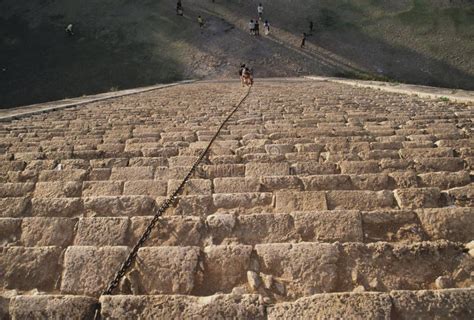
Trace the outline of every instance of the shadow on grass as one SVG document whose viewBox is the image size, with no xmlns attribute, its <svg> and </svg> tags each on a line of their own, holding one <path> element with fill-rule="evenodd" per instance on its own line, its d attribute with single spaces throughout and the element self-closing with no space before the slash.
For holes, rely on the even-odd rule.
<svg viewBox="0 0 474 320">
<path fill-rule="evenodd" d="M 144 43 L 124 41 L 119 29 L 114 35 L 114 43 L 96 37 L 88 31 L 76 27 L 74 36 L 70 37 L 66 35 L 63 29 L 52 24 L 43 24 L 34 29 L 29 29 L 26 22 L 18 18 L 12 18 L 8 20 L 0 20 L 0 38 L 5 39 L 0 44 L 0 109 L 98 93 L 156 84 L 173 82 L 183 79 L 182 68 L 169 52 L 156 52 L 154 47 Z"/>
</svg>

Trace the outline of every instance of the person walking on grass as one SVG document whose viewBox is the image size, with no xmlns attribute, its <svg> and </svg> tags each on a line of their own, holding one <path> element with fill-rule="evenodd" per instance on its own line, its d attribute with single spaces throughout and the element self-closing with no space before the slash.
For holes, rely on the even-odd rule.
<svg viewBox="0 0 474 320">
<path fill-rule="evenodd" d="M 250 20 L 249 25 L 249 31 L 250 35 L 255 35 L 255 24 L 253 20 Z"/>
<path fill-rule="evenodd" d="M 201 29 L 204 27 L 204 22 L 203 18 L 199 15 L 197 20 L 198 20 L 199 25 Z"/>
<path fill-rule="evenodd" d="M 73 26 L 74 25 L 70 24 L 65 28 L 66 33 L 70 36 L 73 36 L 74 35 L 73 30 Z"/>
<path fill-rule="evenodd" d="M 265 20 L 264 25 L 264 31 L 265 35 L 268 35 L 270 32 L 270 25 L 268 21 L 269 20 Z"/>
<path fill-rule="evenodd" d="M 183 16 L 183 9 L 182 5 L 181 0 L 178 0 L 176 8 L 176 11 L 177 15 L 182 16 Z"/>
<path fill-rule="evenodd" d="M 262 20 L 263 14 L 263 5 L 260 3 L 257 8 L 257 9 L 259 20 Z"/>
<path fill-rule="evenodd" d="M 300 48 L 304 48 L 305 47 L 306 37 L 307 36 L 306 33 L 303 33 L 303 37 L 301 43 Z"/>
</svg>

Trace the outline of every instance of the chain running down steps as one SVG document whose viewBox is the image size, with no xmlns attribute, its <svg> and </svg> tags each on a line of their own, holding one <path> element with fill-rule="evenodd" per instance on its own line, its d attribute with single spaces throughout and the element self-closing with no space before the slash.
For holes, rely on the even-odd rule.
<svg viewBox="0 0 474 320">
<path fill-rule="evenodd" d="M 130 251 L 125 261 L 121 264 L 120 268 L 116 273 L 113 280 L 108 284 L 106 289 L 102 293 L 101 295 L 112 295 L 113 291 L 119 284 L 121 280 L 130 269 L 137 256 L 139 250 L 147 240 L 161 217 L 168 208 L 175 203 L 184 188 L 185 185 L 194 173 L 197 167 L 208 153 L 223 128 L 251 93 L 252 86 L 249 86 L 246 94 L 242 97 L 238 103 L 221 124 L 205 149 L 201 153 L 198 159 L 194 163 L 180 184 L 175 190 L 167 199 L 163 201 L 159 207 L 155 207 L 153 218 L 140 238 Z M 95 320 L 100 319 L 100 311 L 101 307 L 99 302 L 96 306 L 94 318 Z"/>
</svg>

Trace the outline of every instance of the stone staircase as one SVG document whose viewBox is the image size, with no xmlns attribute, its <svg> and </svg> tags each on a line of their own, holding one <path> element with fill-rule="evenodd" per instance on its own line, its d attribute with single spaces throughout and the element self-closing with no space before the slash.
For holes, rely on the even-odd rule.
<svg viewBox="0 0 474 320">
<path fill-rule="evenodd" d="M 100 300 L 102 317 L 110 319 L 225 319 L 328 319 L 332 318 L 407 319 L 474 319 L 474 243 L 474 190 L 471 173 L 474 165 L 474 141 L 471 136 L 473 105 L 433 100 L 328 82 L 297 79 L 258 80 L 247 100 L 232 118 L 174 206 L 168 210 L 144 248 L 139 249 L 137 262 L 112 296 L 99 296 L 145 229 L 155 208 L 175 189 L 244 91 L 237 82 L 198 82 L 32 116 L 0 123 L 0 253 L 0 319 L 91 319 Z"/>
</svg>

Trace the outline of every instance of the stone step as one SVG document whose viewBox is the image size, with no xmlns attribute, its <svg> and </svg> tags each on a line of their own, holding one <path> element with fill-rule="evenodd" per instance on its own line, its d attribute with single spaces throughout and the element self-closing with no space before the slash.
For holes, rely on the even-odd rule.
<svg viewBox="0 0 474 320">
<path fill-rule="evenodd" d="M 268 319 L 280 319 L 287 318 L 298 319 L 321 318 L 338 318 L 343 319 L 350 318 L 395 319 L 468 319 L 474 316 L 472 305 L 474 301 L 474 289 L 449 289 L 444 290 L 400 291 L 392 291 L 388 293 L 346 293 L 320 294 L 290 302 L 281 303 L 271 306 L 267 310 Z"/>
<path fill-rule="evenodd" d="M 414 242 L 426 240 L 447 240 L 461 242 L 467 242 L 474 238 L 474 209 L 462 208 L 443 208 L 412 210 L 344 211 L 319 211 L 280 213 L 264 213 L 239 215 L 227 214 L 215 214 L 204 217 L 192 217 L 170 216 L 163 217 L 147 243 L 150 246 L 204 246 L 210 244 L 239 244 L 254 245 L 264 243 L 303 242 L 374 242 L 378 241 L 397 242 Z M 51 217 L 0 218 L 0 244 L 32 247 L 41 246 L 53 246 L 66 247 L 70 245 L 81 245 L 96 246 L 117 245 L 132 246 L 141 235 L 152 218 L 148 216 L 129 217 L 95 217 L 75 218 Z"/>
<path fill-rule="evenodd" d="M 235 287 L 243 287 L 249 292 L 261 292 L 282 300 L 293 300 L 316 293 L 350 291 L 362 286 L 367 290 L 378 291 L 428 289 L 438 287 L 444 288 L 467 287 L 472 284 L 473 259 L 462 245 L 445 241 L 406 244 L 377 242 L 372 244 L 352 243 L 280 243 L 258 244 L 254 247 L 246 245 L 213 245 L 202 248 L 194 246 L 170 247 L 144 247 L 139 250 L 137 261 L 133 270 L 121 284 L 120 292 L 138 294 L 188 294 L 207 295 L 219 292 L 230 293 Z M 5 271 L 1 283 L 2 290 L 15 289 L 26 292 L 35 288 L 48 293 L 58 289 L 63 293 L 96 296 L 111 278 L 118 267 L 124 260 L 129 248 L 123 246 L 70 246 L 65 250 L 58 247 L 38 247 L 32 248 L 11 246 L 2 248 L 0 267 Z M 49 272 L 43 272 L 46 266 Z"/>
<path fill-rule="evenodd" d="M 176 295 L 127 295 L 103 296 L 98 299 L 84 296 L 62 295 L 19 295 L 8 298 L 0 297 L 0 316 L 4 319 L 35 319 L 55 317 L 65 319 L 92 319 L 99 302 L 101 316 L 106 319 L 181 318 L 208 318 L 213 319 L 223 317 L 237 319 L 279 319 L 288 318 L 297 319 L 320 318 L 358 318 L 367 317 L 375 319 L 431 319 L 435 318 L 450 319 L 471 319 L 474 313 L 471 307 L 474 302 L 473 289 L 447 289 L 445 290 L 393 291 L 386 293 L 373 292 L 359 293 L 327 293 L 317 294 L 290 302 L 273 303 L 269 298 L 256 294 L 219 294 L 205 297 Z"/>
</svg>

